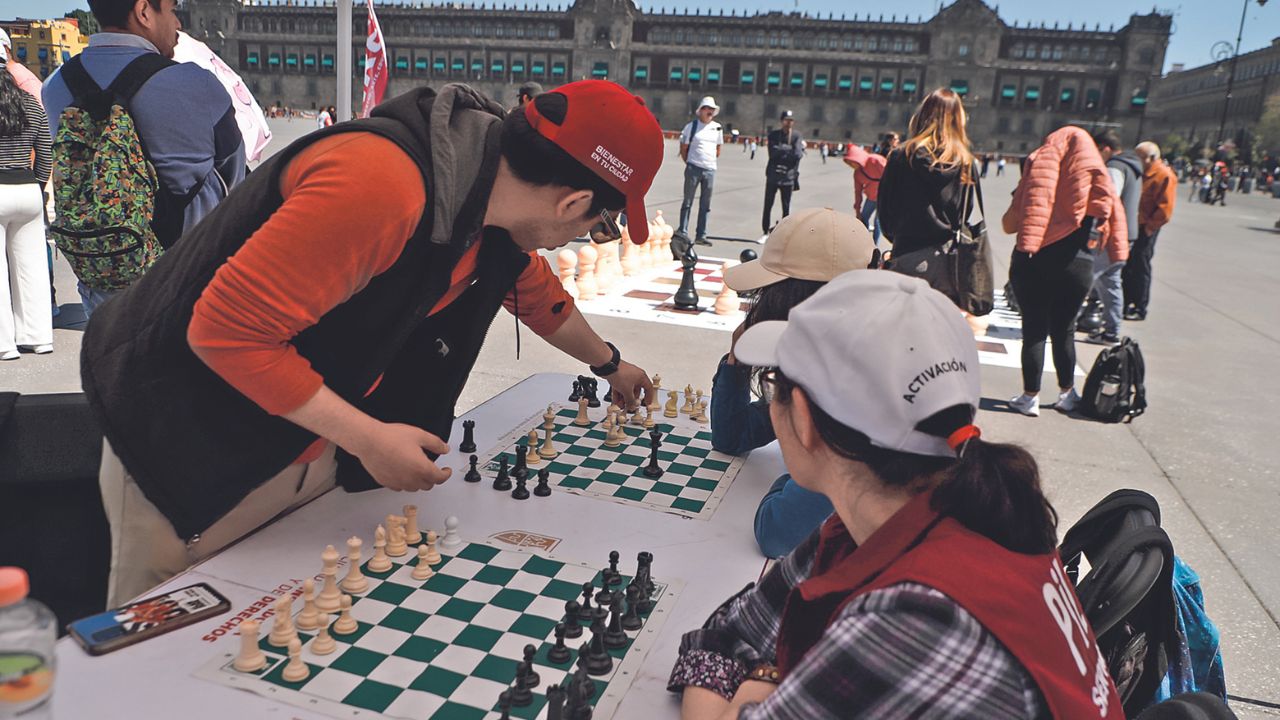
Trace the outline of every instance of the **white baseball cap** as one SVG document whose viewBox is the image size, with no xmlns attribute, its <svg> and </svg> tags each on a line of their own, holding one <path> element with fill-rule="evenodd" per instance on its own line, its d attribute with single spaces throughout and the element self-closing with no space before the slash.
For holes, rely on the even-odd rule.
<svg viewBox="0 0 1280 720">
<path fill-rule="evenodd" d="M 719 108 L 712 96 L 704 96 L 699 105 L 699 110 L 703 107 L 710 107 L 718 114 Z"/>
<path fill-rule="evenodd" d="M 872 235 L 858 219 L 851 215 L 834 211 L 830 208 L 806 208 L 783 219 L 769 235 L 759 258 L 724 270 L 724 282 L 737 293 L 754 290 L 790 278 L 827 282 L 848 271 L 868 268 L 873 261 L 875 245 Z"/>
<path fill-rule="evenodd" d="M 866 435 L 874 446 L 919 455 L 955 457 L 959 442 L 977 432 L 970 424 L 957 429 L 950 439 L 923 432 L 916 426 L 940 411 L 962 404 L 977 410 L 980 394 L 978 355 L 972 332 L 951 301 L 921 280 L 889 271 L 844 273 L 791 310 L 787 321 L 765 321 L 748 328 L 734 345 L 734 356 L 742 363 L 760 367 L 777 367 L 802 389 L 819 408 L 839 422 Z"/>
</svg>

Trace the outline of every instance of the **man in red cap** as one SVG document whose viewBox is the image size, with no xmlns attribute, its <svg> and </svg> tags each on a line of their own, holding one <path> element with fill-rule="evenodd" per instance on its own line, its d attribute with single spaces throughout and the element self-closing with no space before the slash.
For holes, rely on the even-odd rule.
<svg viewBox="0 0 1280 720">
<path fill-rule="evenodd" d="M 340 124 L 304 137 L 267 161 L 167 253 L 141 281 L 103 305 L 84 335 L 82 369 L 84 387 L 106 436 L 100 483 L 114 540 L 110 602 L 123 602 L 337 483 L 348 489 L 426 490 L 450 476 L 432 460 L 446 451 L 456 403 L 494 316 L 503 305 L 548 342 L 587 365 L 631 405 L 653 391 L 647 375 L 594 333 L 537 250 L 555 248 L 578 236 L 618 237 L 615 215 L 624 208 L 633 219 L 630 238 L 639 244 L 647 238 L 643 200 L 663 159 L 662 131 L 641 100 L 610 81 L 581 81 L 547 92 L 508 116 L 500 106 L 465 85 L 415 89 L 376 108 L 370 119 Z"/>
</svg>

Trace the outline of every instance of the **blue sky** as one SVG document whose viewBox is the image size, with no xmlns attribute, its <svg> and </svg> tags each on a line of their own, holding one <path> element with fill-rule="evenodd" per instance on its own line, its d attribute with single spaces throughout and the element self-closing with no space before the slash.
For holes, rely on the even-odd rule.
<svg viewBox="0 0 1280 720">
<path fill-rule="evenodd" d="M 1234 42 L 1244 0 L 1165 0 L 1158 8 L 1175 14 L 1175 25 L 1165 65 L 1181 62 L 1191 67 L 1211 62 L 1210 48 L 1218 41 Z M 1061 23 L 1100 22 L 1105 27 L 1113 23 L 1119 26 L 1126 23 L 1130 14 L 1150 12 L 1153 4 L 1112 0 L 1072 0 L 1069 10 L 1062 4 L 1037 0 L 988 0 L 989 4 L 995 5 L 1004 21 Z M 722 8 L 743 11 L 800 9 L 818 13 L 878 14 L 887 6 L 884 2 L 872 0 L 740 0 L 719 3 L 702 0 L 640 0 L 641 7 L 699 7 L 717 12 Z M 1273 1 L 1266 7 L 1258 7 L 1256 0 L 1248 0 L 1248 11 L 1241 51 L 1263 47 L 1280 34 L 1280 2 Z M 78 7 L 87 8 L 86 0 L 0 0 L 0 17 L 45 17 Z M 893 13 L 929 16 L 938 10 L 939 0 L 897 0 L 890 4 Z M 558 0 L 566 5 L 573 0 Z"/>
</svg>

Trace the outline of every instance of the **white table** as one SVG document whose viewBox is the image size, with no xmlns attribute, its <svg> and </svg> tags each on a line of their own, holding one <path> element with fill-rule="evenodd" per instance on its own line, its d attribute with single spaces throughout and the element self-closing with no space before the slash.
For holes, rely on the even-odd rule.
<svg viewBox="0 0 1280 720">
<path fill-rule="evenodd" d="M 753 452 L 710 520 L 691 519 L 564 492 L 520 502 L 490 488 L 490 477 L 475 485 L 461 481 L 467 461 L 457 451 L 441 458 L 441 463 L 455 468 L 454 478 L 429 492 L 409 494 L 380 490 L 356 494 L 334 491 L 268 526 L 157 588 L 157 593 L 205 581 L 232 600 L 232 612 L 100 657 L 90 657 L 69 637 L 58 642 L 54 710 L 57 718 L 139 719 L 181 717 L 187 720 L 268 717 L 321 719 L 325 716 L 192 677 L 192 673 L 218 651 L 239 641 L 233 629 L 215 637 L 216 630 L 258 601 L 275 599 L 271 591 L 319 572 L 321 552 L 328 543 L 344 551 L 346 538 L 359 534 L 371 551 L 372 531 L 386 516 L 408 502 L 419 506 L 419 525 L 442 531 L 445 516 L 457 515 L 463 539 L 478 541 L 505 530 L 522 530 L 562 538 L 555 555 L 605 566 L 609 549 L 619 550 L 625 563 L 643 549 L 655 553 L 654 578 L 680 579 L 685 586 L 614 718 L 677 718 L 678 702 L 664 688 L 683 632 L 698 627 L 721 601 L 758 577 L 764 562 L 752 538 L 751 524 L 757 502 L 783 468 L 776 444 Z M 461 419 L 476 420 L 475 441 L 482 452 L 539 408 L 566 399 L 573 379 L 567 375 L 539 373 L 491 399 L 460 419 L 452 437 L 455 448 L 462 438 Z"/>
</svg>

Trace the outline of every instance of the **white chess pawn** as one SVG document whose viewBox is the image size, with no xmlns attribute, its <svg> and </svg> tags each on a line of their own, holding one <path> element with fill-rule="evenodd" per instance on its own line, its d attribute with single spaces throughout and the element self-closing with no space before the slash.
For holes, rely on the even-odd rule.
<svg viewBox="0 0 1280 720">
<path fill-rule="evenodd" d="M 295 624 L 298 629 L 305 631 L 312 631 L 317 627 L 319 612 L 315 603 L 315 584 L 313 579 L 307 578 L 303 583 L 303 595 L 304 607 L 295 620 Z"/>
<path fill-rule="evenodd" d="M 313 640 L 310 645 L 310 651 L 316 655 L 326 655 L 332 653 L 336 648 L 336 642 L 330 633 L 329 628 L 329 614 L 322 612 L 319 616 L 318 634 Z"/>
<path fill-rule="evenodd" d="M 282 672 L 282 677 L 285 681 L 295 683 L 305 680 L 310 676 L 310 669 L 301 659 L 301 641 L 295 636 L 288 644 L 288 652 L 289 660 Z"/>
<path fill-rule="evenodd" d="M 714 303 L 714 310 L 715 314 L 724 316 L 737 314 L 740 310 L 740 299 L 737 293 L 725 283 L 721 290 Z"/>
<path fill-rule="evenodd" d="M 632 242 L 628 238 L 624 237 L 621 261 L 621 265 L 624 276 L 630 277 L 636 274 L 640 269 L 640 265 L 638 255 L 638 247 Z"/>
<path fill-rule="evenodd" d="M 580 272 L 578 280 L 579 300 L 587 301 L 595 299 L 598 293 L 598 286 L 595 275 L 595 267 L 599 253 L 592 245 L 586 244 L 578 253 Z"/>
<path fill-rule="evenodd" d="M 289 647 L 290 639 L 298 637 L 292 621 L 292 601 L 290 597 L 281 597 L 275 603 L 274 619 L 271 632 L 268 638 L 268 643 L 275 647 Z"/>
<path fill-rule="evenodd" d="M 462 545 L 462 540 L 458 531 L 459 522 L 457 516 L 447 516 L 445 522 L 445 533 L 440 542 L 440 547 L 447 549 L 455 548 Z"/>
<path fill-rule="evenodd" d="M 351 596 L 343 594 L 341 604 L 341 613 L 338 619 L 332 627 L 332 632 L 341 635 L 348 635 L 354 633 L 358 628 L 358 622 L 353 618 L 351 613 L 353 604 Z"/>
<path fill-rule="evenodd" d="M 609 260 L 609 243 L 597 245 L 597 259 L 594 267 L 598 294 L 606 294 L 613 286 L 612 267 Z"/>
<path fill-rule="evenodd" d="M 418 552 L 417 563 L 411 574 L 412 578 L 416 580 L 423 581 L 427 580 L 435 574 L 428 559 L 429 550 L 427 545 L 419 545 Z"/>
<path fill-rule="evenodd" d="M 591 422 L 588 413 L 588 406 L 589 400 L 585 397 L 580 397 L 578 403 L 579 408 L 578 413 L 573 422 L 574 426 L 584 427 L 589 426 Z"/>
<path fill-rule="evenodd" d="M 442 558 L 436 548 L 437 540 L 437 534 L 433 531 L 428 531 L 427 536 L 427 542 L 426 546 L 428 550 L 427 559 L 429 565 L 435 565 L 441 562 Z"/>
<path fill-rule="evenodd" d="M 403 509 L 406 520 L 406 534 L 405 539 L 408 544 L 416 545 L 422 541 L 422 535 L 418 526 L 417 519 L 418 509 L 415 505 L 405 505 Z"/>
<path fill-rule="evenodd" d="M 653 407 L 647 406 L 644 408 L 645 414 L 643 425 L 644 429 L 650 429 L 654 428 L 656 424 L 653 418 Z"/>
<path fill-rule="evenodd" d="M 367 568 L 373 572 L 385 572 L 391 569 L 393 563 L 385 552 L 386 542 L 386 531 L 383 525 L 379 525 L 375 532 L 375 553 L 368 563 Z"/>
<path fill-rule="evenodd" d="M 623 239 L 608 243 L 609 247 L 609 253 L 610 271 L 615 285 L 624 275 L 624 271 L 621 260 L 621 254 L 624 242 L 630 242 Z"/>
<path fill-rule="evenodd" d="M 343 591 L 353 594 L 360 594 L 368 590 L 368 583 L 360 568 L 362 556 L 362 540 L 358 537 L 353 536 L 347 540 L 348 550 L 348 560 L 349 566 L 347 575 L 340 584 Z"/>
<path fill-rule="evenodd" d="M 541 463 L 542 458 L 538 451 L 539 442 L 537 429 L 535 428 L 530 430 L 526 438 L 528 450 L 526 456 L 526 464 L 529 466 L 536 466 Z"/>
<path fill-rule="evenodd" d="M 577 255 L 572 249 L 565 248 L 558 253 L 557 260 L 559 275 L 562 285 L 568 294 L 575 300 L 579 298 L 579 290 L 575 277 L 578 260 Z"/>
<path fill-rule="evenodd" d="M 256 620 L 249 619 L 241 623 L 239 630 L 241 638 L 241 646 L 240 651 L 233 664 L 234 669 L 239 672 L 249 673 L 258 671 L 266 666 L 266 657 L 259 645 L 260 626 Z"/>
</svg>

